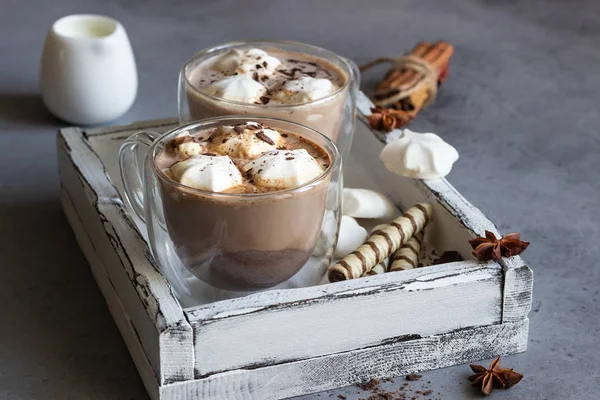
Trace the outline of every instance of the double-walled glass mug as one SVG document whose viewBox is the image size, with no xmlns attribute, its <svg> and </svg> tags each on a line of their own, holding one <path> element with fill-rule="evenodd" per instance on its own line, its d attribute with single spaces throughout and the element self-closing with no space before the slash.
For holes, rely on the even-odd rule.
<svg viewBox="0 0 600 400">
<path fill-rule="evenodd" d="M 360 75 L 357 67 L 352 61 L 321 48 L 307 44 L 285 41 L 238 41 L 215 46 L 199 52 L 186 62 L 180 73 L 179 96 L 178 100 L 180 124 L 211 117 L 236 114 L 241 115 L 263 115 L 297 122 L 317 130 L 335 142 L 344 160 L 350 151 L 355 125 L 357 92 L 360 84 Z M 343 82 L 339 88 L 327 96 L 303 103 L 293 104 L 280 104 L 272 101 L 266 104 L 259 104 L 228 100 L 208 93 L 199 86 L 201 81 L 212 80 L 207 65 L 214 59 L 233 50 L 246 50 L 257 48 L 269 53 L 298 55 L 322 62 L 325 67 L 335 70 L 341 77 Z M 206 73 L 210 76 L 201 76 Z"/>
<path fill-rule="evenodd" d="M 120 170 L 124 186 L 124 196 L 128 205 L 146 224 L 148 241 L 158 266 L 186 304 L 199 304 L 224 298 L 234 297 L 269 288 L 292 288 L 318 284 L 330 264 L 338 234 L 340 214 L 342 179 L 340 153 L 329 138 L 310 128 L 293 122 L 264 117 L 252 117 L 251 121 L 259 122 L 267 127 L 287 131 L 306 139 L 321 148 L 329 156 L 329 166 L 317 177 L 297 187 L 261 193 L 222 193 L 191 188 L 171 179 L 157 164 L 158 157 L 173 138 L 185 131 L 192 134 L 225 125 L 233 125 L 248 122 L 249 118 L 244 116 L 228 116 L 198 121 L 178 128 L 161 135 L 153 132 L 139 132 L 129 137 L 121 147 L 119 155 Z M 141 153 L 145 153 L 143 165 L 139 162 Z"/>
</svg>

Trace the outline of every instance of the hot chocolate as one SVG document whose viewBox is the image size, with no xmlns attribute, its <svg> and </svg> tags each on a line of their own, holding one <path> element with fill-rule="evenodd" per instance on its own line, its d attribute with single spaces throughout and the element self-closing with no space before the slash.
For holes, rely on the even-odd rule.
<svg viewBox="0 0 600 400">
<path fill-rule="evenodd" d="M 214 286 L 228 290 L 249 291 L 276 285 L 288 279 L 298 271 L 312 254 L 318 238 L 325 208 L 331 158 L 325 149 L 293 132 L 266 127 L 258 123 L 248 122 L 232 126 L 223 126 L 190 134 L 185 132 L 168 142 L 154 160 L 159 177 L 165 221 L 176 251 L 183 264 L 197 277 Z"/>
<path fill-rule="evenodd" d="M 188 64 L 184 69 L 185 79 L 185 89 L 191 118 L 196 119 L 229 114 L 252 114 L 276 117 L 297 122 L 309 126 L 334 140 L 338 137 L 345 103 L 349 93 L 349 76 L 339 67 L 324 59 L 311 55 L 274 48 L 261 49 L 248 47 L 246 48 L 234 48 Z"/>
</svg>

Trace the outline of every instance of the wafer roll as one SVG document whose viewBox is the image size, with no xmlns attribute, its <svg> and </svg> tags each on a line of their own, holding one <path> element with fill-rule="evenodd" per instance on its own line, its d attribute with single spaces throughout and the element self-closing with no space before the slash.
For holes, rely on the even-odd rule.
<svg viewBox="0 0 600 400">
<path fill-rule="evenodd" d="M 385 260 L 378 264 L 369 271 L 364 274 L 363 277 L 386 273 L 387 268 L 387 264 Z"/>
<path fill-rule="evenodd" d="M 328 276 L 330 281 L 335 282 L 343 280 L 359 278 L 388 257 L 405 243 L 410 240 L 413 235 L 420 232 L 426 224 L 430 221 L 432 214 L 432 209 L 431 205 L 424 203 L 420 203 L 411 208 L 384 228 L 375 231 L 368 237 L 367 241 L 356 250 L 341 260 L 329 269 Z"/>
<path fill-rule="evenodd" d="M 393 253 L 391 257 L 390 256 L 389 272 L 411 269 L 417 268 L 421 245 L 423 238 L 423 230 L 413 236 L 410 240 Z"/>
</svg>

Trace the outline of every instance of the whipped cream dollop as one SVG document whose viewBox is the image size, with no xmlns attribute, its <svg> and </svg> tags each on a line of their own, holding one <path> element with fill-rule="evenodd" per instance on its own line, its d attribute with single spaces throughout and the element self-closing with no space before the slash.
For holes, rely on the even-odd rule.
<svg viewBox="0 0 600 400">
<path fill-rule="evenodd" d="M 216 192 L 221 192 L 238 185 L 242 184 L 242 177 L 240 172 L 228 156 L 218 156 L 196 155 L 174 164 L 169 169 L 171 178 L 180 183 L 189 187 L 204 190 Z"/>
<path fill-rule="evenodd" d="M 294 150 L 278 150 L 266 152 L 262 154 L 254 160 L 247 163 L 243 166 L 243 170 L 255 183 L 264 187 L 276 189 L 285 189 L 299 186 L 314 179 L 323 173 L 323 169 L 319 163 L 304 149 L 298 149 Z"/>
<path fill-rule="evenodd" d="M 231 76 L 215 81 L 205 88 L 205 92 L 212 95 L 225 99 L 234 101 L 250 103 L 255 103 L 259 102 L 261 97 L 267 94 L 267 89 L 261 84 L 255 80 L 248 74 L 239 74 L 237 75 Z"/>
<path fill-rule="evenodd" d="M 410 178 L 423 179 L 435 179 L 443 177 L 449 174 L 455 161 L 459 158 L 457 150 L 437 135 L 433 133 L 417 133 L 404 128 L 401 136 L 398 139 L 388 143 L 380 153 L 380 159 L 384 164 L 388 170 L 399 175 Z"/>
<path fill-rule="evenodd" d="M 222 126 L 217 128 L 211 135 L 209 141 L 206 146 L 209 152 L 214 152 L 227 155 L 236 158 L 254 158 L 265 152 L 275 150 L 281 138 L 280 133 L 276 130 L 265 128 L 260 124 L 255 122 L 249 122 L 233 126 Z"/>
<path fill-rule="evenodd" d="M 270 55 L 266 52 L 257 48 L 253 48 L 245 51 L 238 49 L 232 49 L 216 59 L 211 68 L 227 75 L 231 75 L 237 72 L 239 74 L 245 74 L 253 72 L 257 72 L 261 74 L 272 74 L 281 63 L 279 59 Z"/>
<path fill-rule="evenodd" d="M 335 89 L 333 84 L 330 80 L 321 78 L 314 78 L 307 76 L 303 76 L 297 79 L 287 81 L 282 86 L 274 95 L 275 98 L 281 102 L 287 104 L 294 104 L 305 103 L 326 97 L 333 93 Z"/>
</svg>

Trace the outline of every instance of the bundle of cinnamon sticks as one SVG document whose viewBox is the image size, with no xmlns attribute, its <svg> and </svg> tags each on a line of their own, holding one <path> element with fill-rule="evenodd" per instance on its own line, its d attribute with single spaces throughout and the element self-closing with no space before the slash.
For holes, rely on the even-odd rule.
<svg viewBox="0 0 600 400">
<path fill-rule="evenodd" d="M 394 62 L 394 66 L 386 75 L 377 88 L 372 98 L 376 107 L 372 111 L 372 115 L 368 117 L 370 123 L 373 128 L 387 131 L 404 126 L 410 122 L 418 113 L 421 109 L 431 103 L 435 97 L 438 88 L 448 76 L 449 62 L 454 50 L 451 44 L 444 41 L 439 41 L 432 44 L 428 42 L 420 42 L 406 56 L 396 59 L 379 59 L 360 68 L 361 72 L 379 63 L 387 61 Z"/>
</svg>

